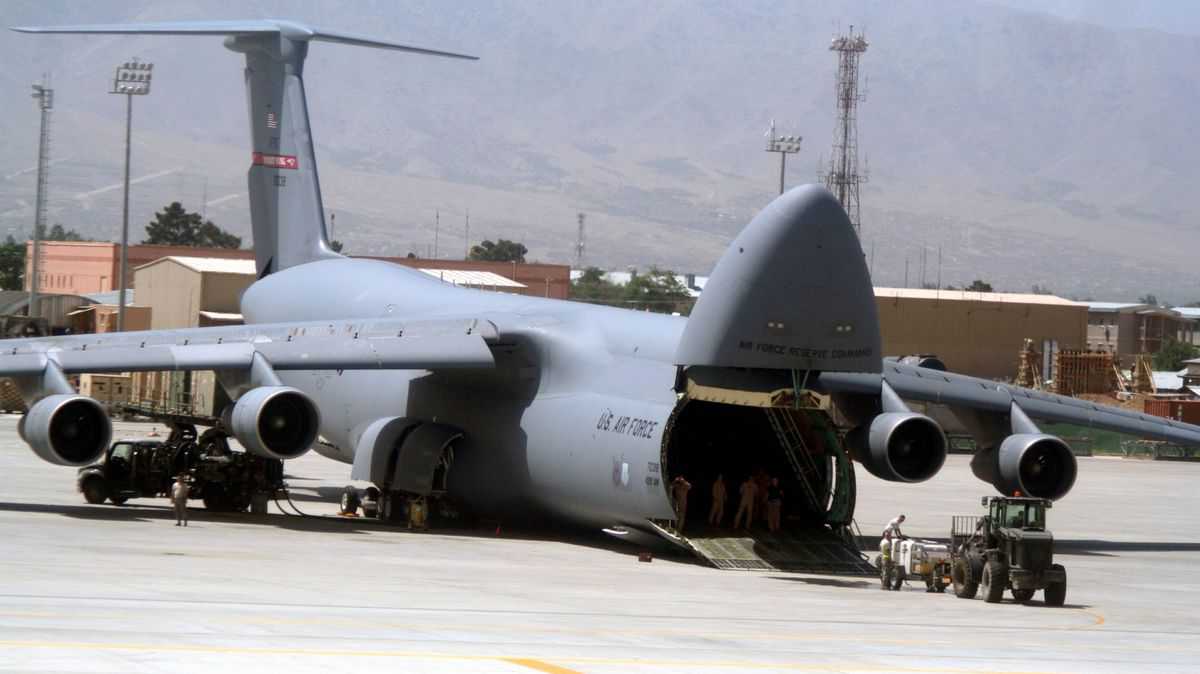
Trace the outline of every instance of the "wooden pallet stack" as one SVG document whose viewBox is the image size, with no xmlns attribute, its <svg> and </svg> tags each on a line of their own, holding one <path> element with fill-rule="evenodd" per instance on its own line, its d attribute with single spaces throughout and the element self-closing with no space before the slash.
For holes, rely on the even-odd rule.
<svg viewBox="0 0 1200 674">
<path fill-rule="evenodd" d="M 1119 388 L 1120 384 L 1115 371 L 1112 354 L 1103 352 L 1071 351 L 1059 351 L 1054 356 L 1054 392 L 1065 395 L 1094 394 L 1110 393 Z"/>
</svg>

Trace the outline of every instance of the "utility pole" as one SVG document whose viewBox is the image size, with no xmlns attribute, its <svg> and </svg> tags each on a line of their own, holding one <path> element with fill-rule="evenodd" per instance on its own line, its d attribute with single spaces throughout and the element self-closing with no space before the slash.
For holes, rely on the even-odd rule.
<svg viewBox="0 0 1200 674">
<path fill-rule="evenodd" d="M 465 218 L 465 229 L 464 233 L 465 245 L 465 252 L 464 259 L 470 259 L 469 216 L 469 209 L 466 209 Z"/>
<path fill-rule="evenodd" d="M 851 24 L 849 34 L 834 38 L 829 49 L 838 53 L 839 63 L 835 89 L 837 101 L 838 118 L 834 136 L 833 150 L 829 166 L 821 177 L 825 185 L 838 199 L 847 213 L 855 231 L 861 233 L 861 220 L 859 198 L 859 186 L 867 180 L 867 176 L 858 172 L 858 153 L 856 111 L 858 103 L 865 98 L 858 85 L 859 59 L 869 46 L 862 33 L 856 35 Z"/>
<path fill-rule="evenodd" d="M 140 62 L 135 58 L 118 66 L 114 75 L 111 94 L 125 95 L 127 100 L 124 183 L 123 215 L 119 277 L 118 332 L 124 331 L 125 326 L 128 256 L 128 235 L 131 141 L 132 100 L 134 95 L 148 95 L 150 92 L 153 64 Z"/>
<path fill-rule="evenodd" d="M 779 153 L 780 157 L 779 192 L 782 196 L 785 190 L 786 159 L 788 154 L 798 153 L 801 148 L 802 136 L 775 136 L 775 123 L 773 119 L 766 135 L 768 139 L 765 151 Z"/>
<path fill-rule="evenodd" d="M 48 172 L 50 144 L 50 114 L 53 103 L 53 89 L 49 88 L 47 79 L 44 75 L 42 84 L 33 84 L 33 98 L 38 99 L 41 116 L 36 193 L 35 218 L 32 239 L 32 258 L 30 268 L 29 305 L 27 309 L 27 315 L 32 318 L 38 314 L 38 298 L 40 266 L 40 239 L 45 226 L 48 180 Z"/>
<path fill-rule="evenodd" d="M 440 211 L 435 209 L 435 237 L 433 251 L 433 258 L 438 260 L 439 229 L 440 231 Z"/>
</svg>

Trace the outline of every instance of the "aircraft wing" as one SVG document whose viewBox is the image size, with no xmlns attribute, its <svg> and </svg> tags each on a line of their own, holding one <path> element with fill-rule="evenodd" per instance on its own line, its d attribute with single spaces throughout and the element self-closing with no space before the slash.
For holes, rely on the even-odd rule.
<svg viewBox="0 0 1200 674">
<path fill-rule="evenodd" d="M 990 416 L 1005 417 L 1010 414 L 1014 403 L 1029 417 L 1049 422 L 1067 423 L 1167 441 L 1182 445 L 1200 446 L 1200 426 L 1074 398 L 948 372 L 885 361 L 882 374 L 862 373 L 823 372 L 819 378 L 820 385 L 826 392 L 879 395 L 883 379 L 901 398 L 946 405 L 952 408 L 971 410 Z"/>
<path fill-rule="evenodd" d="M 197 370 L 248 370 L 258 354 L 275 370 L 331 370 L 489 368 L 495 365 L 488 343 L 499 338 L 495 324 L 485 320 L 467 318 L 461 319 L 414 321 L 389 320 L 286 323 L 98 334 L 7 340 L 0 342 L 0 377 L 32 377 L 42 375 L 52 361 L 62 373 Z"/>
</svg>

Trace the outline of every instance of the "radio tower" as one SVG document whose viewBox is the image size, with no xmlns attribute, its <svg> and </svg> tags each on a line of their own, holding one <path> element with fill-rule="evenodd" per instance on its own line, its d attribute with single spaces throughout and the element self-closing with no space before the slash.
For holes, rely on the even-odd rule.
<svg viewBox="0 0 1200 674">
<path fill-rule="evenodd" d="M 821 177 L 825 185 L 838 199 L 847 213 L 856 233 L 861 229 L 859 187 L 868 179 L 858 173 L 858 149 L 856 115 L 857 103 L 865 98 L 860 90 L 858 79 L 860 56 L 867 50 L 868 44 L 861 32 L 856 35 L 851 24 L 848 35 L 839 36 L 833 39 L 829 49 L 838 53 L 839 62 L 836 84 L 838 123 L 835 130 L 832 154 L 828 169 Z"/>
<path fill-rule="evenodd" d="M 576 253 L 576 263 L 575 265 L 577 269 L 583 269 L 583 264 L 585 248 L 585 214 L 581 212 L 577 214 L 578 229 L 577 230 Z"/>
<path fill-rule="evenodd" d="M 28 316 L 33 317 L 38 315 L 39 307 L 38 301 L 40 273 L 40 239 L 44 235 L 47 205 L 48 172 L 50 145 L 50 114 L 53 107 L 53 89 L 49 87 L 48 78 L 44 76 L 42 84 L 32 84 L 33 98 L 38 99 L 38 104 L 41 114 L 41 120 L 36 188 L 35 217 L 32 238 L 32 258 L 30 266 Z"/>
</svg>

